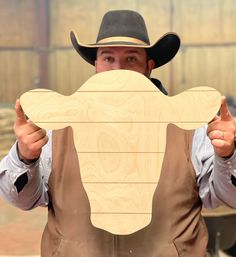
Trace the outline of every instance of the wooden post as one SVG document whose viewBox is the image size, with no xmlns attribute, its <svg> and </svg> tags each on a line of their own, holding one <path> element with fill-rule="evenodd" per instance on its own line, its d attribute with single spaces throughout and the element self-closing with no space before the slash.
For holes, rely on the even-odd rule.
<svg viewBox="0 0 236 257">
<path fill-rule="evenodd" d="M 168 64 L 170 65 L 169 82 L 169 95 L 173 95 L 174 91 L 173 86 L 174 88 L 173 82 L 174 84 L 174 78 L 173 63 L 171 62 Z M 173 0 L 170 0 L 170 13 L 169 11 L 170 15 L 170 30 L 172 33 L 173 29 L 174 9 L 174 5 Z"/>
<path fill-rule="evenodd" d="M 36 6 L 38 6 L 38 36 L 39 56 L 39 83 L 38 87 L 42 88 L 48 88 L 49 86 L 49 82 L 48 73 L 49 75 L 48 68 L 48 54 L 50 43 L 49 35 L 50 35 L 49 23 L 50 21 L 50 10 L 49 1 L 47 0 L 40 0 L 36 1 L 38 2 Z"/>
</svg>

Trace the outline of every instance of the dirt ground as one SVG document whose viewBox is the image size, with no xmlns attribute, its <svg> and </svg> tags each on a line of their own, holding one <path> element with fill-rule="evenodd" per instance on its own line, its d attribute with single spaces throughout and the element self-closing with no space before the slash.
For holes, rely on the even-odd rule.
<svg viewBox="0 0 236 257">
<path fill-rule="evenodd" d="M 18 256 L 39 255 L 40 251 L 40 242 L 42 233 L 46 222 L 47 214 L 47 208 L 37 208 L 31 211 L 22 211 L 16 208 L 11 206 L 7 203 L 0 199 L 0 256 Z"/>
<path fill-rule="evenodd" d="M 40 242 L 43 229 L 46 222 L 47 210 L 46 208 L 38 208 L 34 210 L 30 211 L 22 211 L 16 208 L 5 202 L 0 198 L 0 257 L 11 256 L 25 256 L 38 255 L 39 257 L 40 251 Z M 15 139 L 13 131 L 13 125 L 15 117 L 15 113 L 13 108 L 0 108 L 0 136 L 1 140 L 0 149 L 0 160 L 7 154 Z"/>
</svg>

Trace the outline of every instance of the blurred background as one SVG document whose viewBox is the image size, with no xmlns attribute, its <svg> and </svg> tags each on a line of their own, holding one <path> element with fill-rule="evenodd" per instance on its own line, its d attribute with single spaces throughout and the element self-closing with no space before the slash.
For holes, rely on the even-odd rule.
<svg viewBox="0 0 236 257">
<path fill-rule="evenodd" d="M 218 90 L 224 95 L 228 96 L 229 102 L 235 112 L 236 106 L 235 100 L 236 94 L 236 0 L 97 0 L 0 0 L 0 160 L 6 154 L 15 140 L 12 127 L 15 118 L 13 109 L 16 98 L 28 90 L 35 88 L 48 88 L 67 95 L 71 94 L 81 86 L 94 72 L 94 67 L 84 62 L 72 47 L 69 36 L 71 30 L 76 31 L 82 43 L 94 43 L 103 14 L 108 10 L 123 9 L 136 10 L 142 14 L 146 22 L 151 43 L 155 41 L 168 31 L 176 32 L 180 37 L 182 41 L 181 49 L 171 62 L 153 72 L 153 77 L 160 79 L 171 95 L 173 95 L 195 86 L 210 86 Z M 46 220 L 47 210 L 39 208 L 31 212 L 19 211 L 0 200 L 0 255 L 4 256 L 13 255 L 38 255 L 41 235 Z M 231 222 L 231 228 L 235 229 L 235 224 Z"/>
</svg>

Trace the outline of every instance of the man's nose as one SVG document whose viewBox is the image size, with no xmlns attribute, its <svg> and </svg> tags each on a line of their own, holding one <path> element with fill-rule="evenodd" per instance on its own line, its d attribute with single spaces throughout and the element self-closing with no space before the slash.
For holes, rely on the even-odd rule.
<svg viewBox="0 0 236 257">
<path fill-rule="evenodd" d="M 114 63 L 113 68 L 116 69 L 125 69 L 125 65 L 124 62 L 120 61 L 122 60 L 118 60 Z"/>
</svg>

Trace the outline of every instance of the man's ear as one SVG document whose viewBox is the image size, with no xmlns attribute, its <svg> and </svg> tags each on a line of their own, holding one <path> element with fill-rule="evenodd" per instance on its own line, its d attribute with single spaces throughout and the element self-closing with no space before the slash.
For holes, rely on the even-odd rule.
<svg viewBox="0 0 236 257">
<path fill-rule="evenodd" d="M 95 73 L 97 73 L 97 60 L 94 61 Z"/>
<path fill-rule="evenodd" d="M 148 73 L 145 75 L 149 78 L 154 67 L 155 67 L 155 63 L 153 59 L 149 59 L 147 62 L 147 69 L 146 73 Z"/>
</svg>

